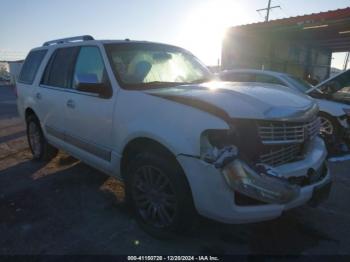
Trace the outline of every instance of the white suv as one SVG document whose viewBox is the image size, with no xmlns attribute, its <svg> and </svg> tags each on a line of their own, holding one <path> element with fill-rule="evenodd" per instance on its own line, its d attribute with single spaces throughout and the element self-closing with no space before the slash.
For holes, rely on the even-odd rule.
<svg viewBox="0 0 350 262">
<path fill-rule="evenodd" d="M 317 136 L 319 129 L 318 108 L 313 100 L 293 90 L 284 91 L 274 85 L 262 84 L 237 84 L 211 81 L 211 74 L 194 56 L 184 49 L 164 44 L 132 41 L 96 41 L 90 35 L 47 42 L 30 52 L 23 66 L 17 86 L 18 96 L 18 111 L 27 124 L 28 139 L 34 158 L 40 160 L 52 158 L 59 148 L 94 167 L 125 182 L 127 199 L 135 212 L 137 219 L 145 229 L 155 234 L 166 234 L 189 225 L 195 212 L 218 221 L 230 223 L 246 223 L 276 218 L 286 210 L 317 199 L 330 191 L 331 177 L 325 162 L 326 150 L 323 141 Z"/>
</svg>

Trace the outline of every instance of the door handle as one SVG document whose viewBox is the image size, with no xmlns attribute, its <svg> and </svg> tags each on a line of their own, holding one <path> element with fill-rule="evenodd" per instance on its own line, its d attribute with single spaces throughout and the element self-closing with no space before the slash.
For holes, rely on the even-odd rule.
<svg viewBox="0 0 350 262">
<path fill-rule="evenodd" d="M 73 100 L 70 99 L 68 100 L 66 106 L 67 104 L 67 107 L 71 108 L 75 108 L 75 104 Z"/>
<path fill-rule="evenodd" d="M 41 93 L 37 92 L 39 93 L 36 93 L 36 97 L 39 101 L 42 97 Z"/>
</svg>

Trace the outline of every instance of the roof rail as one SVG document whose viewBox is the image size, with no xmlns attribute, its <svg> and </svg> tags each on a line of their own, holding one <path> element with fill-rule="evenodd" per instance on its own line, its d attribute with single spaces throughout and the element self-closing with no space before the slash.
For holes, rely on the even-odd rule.
<svg viewBox="0 0 350 262">
<path fill-rule="evenodd" d="M 44 46 L 49 46 L 55 44 L 60 44 L 72 42 L 79 41 L 83 41 L 94 40 L 94 38 L 92 36 L 88 35 L 81 35 L 83 36 L 79 36 L 67 38 L 58 39 L 45 42 L 43 45 Z"/>
</svg>

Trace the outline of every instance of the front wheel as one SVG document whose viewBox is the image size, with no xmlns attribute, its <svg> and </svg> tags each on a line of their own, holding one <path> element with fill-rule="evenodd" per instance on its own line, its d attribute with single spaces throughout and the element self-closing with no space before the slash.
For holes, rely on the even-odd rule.
<svg viewBox="0 0 350 262">
<path fill-rule="evenodd" d="M 138 222 L 145 231 L 158 238 L 167 238 L 171 237 L 171 233 L 186 229 L 192 225 L 192 221 L 195 215 L 190 189 L 182 169 L 176 164 L 167 158 L 150 153 L 140 153 L 134 160 L 130 161 L 127 179 L 126 181 L 128 198 L 135 215 Z"/>
<path fill-rule="evenodd" d="M 57 154 L 58 150 L 49 144 L 44 136 L 44 135 L 42 131 L 39 120 L 33 115 L 31 115 L 26 119 L 27 127 L 27 137 L 29 146 L 33 156 L 34 161 L 35 160 L 40 160 L 47 161 L 51 159 Z"/>
<path fill-rule="evenodd" d="M 320 129 L 320 133 L 329 136 L 337 136 L 339 132 L 339 127 L 337 121 L 337 120 L 330 116 L 321 113 L 320 116 L 321 125 Z"/>
</svg>

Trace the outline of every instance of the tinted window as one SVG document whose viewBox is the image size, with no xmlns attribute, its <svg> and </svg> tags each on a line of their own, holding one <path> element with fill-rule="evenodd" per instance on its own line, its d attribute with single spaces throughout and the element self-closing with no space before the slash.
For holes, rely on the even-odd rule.
<svg viewBox="0 0 350 262">
<path fill-rule="evenodd" d="M 23 65 L 19 78 L 19 82 L 25 83 L 28 84 L 32 84 L 39 67 L 47 51 L 48 50 L 39 50 L 37 51 L 33 51 L 29 53 Z"/>
<path fill-rule="evenodd" d="M 72 74 L 74 67 L 74 62 L 77 54 L 79 50 L 79 47 L 72 47 L 66 48 L 57 49 L 52 56 L 45 71 L 44 78 L 43 76 L 42 84 L 50 86 L 66 88 L 71 88 L 72 78 Z"/>
<path fill-rule="evenodd" d="M 98 48 L 96 47 L 82 47 L 79 53 L 76 64 L 74 72 L 74 88 L 80 81 L 84 81 L 96 83 L 103 83 L 107 84 L 109 83 L 106 71 L 104 64 L 103 59 Z"/>
<path fill-rule="evenodd" d="M 285 76 L 284 79 L 288 82 L 294 87 L 295 87 L 300 91 L 305 92 L 313 87 L 311 85 L 305 81 L 297 77 L 290 75 L 287 76 Z"/>
<path fill-rule="evenodd" d="M 254 74 L 237 72 L 238 73 L 229 73 L 223 74 L 220 78 L 225 81 L 240 82 L 255 82 L 255 76 Z"/>
<path fill-rule="evenodd" d="M 282 82 L 275 77 L 269 75 L 257 74 L 256 77 L 256 82 L 265 83 L 273 84 L 277 84 L 284 85 Z"/>
</svg>

